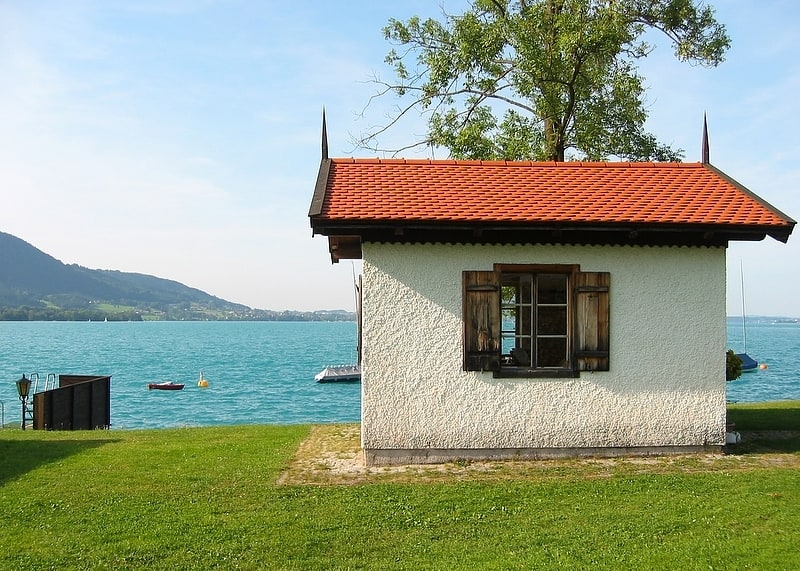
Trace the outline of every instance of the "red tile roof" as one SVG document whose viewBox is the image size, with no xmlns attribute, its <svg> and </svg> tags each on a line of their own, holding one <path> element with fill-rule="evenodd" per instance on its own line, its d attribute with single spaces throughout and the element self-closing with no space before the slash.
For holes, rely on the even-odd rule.
<svg viewBox="0 0 800 571">
<path fill-rule="evenodd" d="M 716 224 L 784 226 L 792 221 L 714 168 L 700 163 L 586 163 L 574 162 L 552 163 L 484 161 L 375 159 L 332 159 L 320 216 L 328 220 L 379 221 L 570 223 Z"/>
<path fill-rule="evenodd" d="M 704 163 L 580 163 L 381 159 L 323 159 L 309 215 L 313 232 L 329 236 L 333 257 L 360 256 L 360 243 L 364 241 L 540 242 L 726 245 L 729 240 L 759 240 L 769 235 L 785 243 L 796 222 L 711 165 Z"/>
</svg>

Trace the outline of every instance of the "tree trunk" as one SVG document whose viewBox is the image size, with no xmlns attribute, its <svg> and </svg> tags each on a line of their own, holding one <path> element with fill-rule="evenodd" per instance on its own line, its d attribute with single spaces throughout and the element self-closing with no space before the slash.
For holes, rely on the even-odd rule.
<svg viewBox="0 0 800 571">
<path fill-rule="evenodd" d="M 560 123 L 557 122 L 550 118 L 544 118 L 544 124 L 546 160 L 561 162 L 565 162 L 565 143 L 561 134 Z"/>
<path fill-rule="evenodd" d="M 544 120 L 544 127 L 546 154 L 548 159 L 557 162 L 563 162 L 565 158 L 564 140 L 561 134 L 562 130 L 562 126 L 560 122 L 551 117 L 546 117 Z M 552 25 L 556 18 L 564 9 L 564 4 L 563 0 L 549 0 L 547 4 L 547 9 L 551 22 L 551 34 L 550 43 L 545 47 L 548 52 L 555 50 L 558 44 L 557 31 L 557 26 Z"/>
</svg>

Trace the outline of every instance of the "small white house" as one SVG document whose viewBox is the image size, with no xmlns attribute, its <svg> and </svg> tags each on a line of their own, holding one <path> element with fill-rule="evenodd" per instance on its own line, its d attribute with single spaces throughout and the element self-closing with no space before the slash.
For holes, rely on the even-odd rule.
<svg viewBox="0 0 800 571">
<path fill-rule="evenodd" d="M 324 153 L 309 214 L 313 233 L 327 236 L 332 260 L 363 259 L 361 440 L 367 464 L 438 462 L 456 459 L 535 458 L 569 455 L 661 454 L 720 449 L 725 442 L 726 412 L 726 247 L 731 240 L 788 239 L 795 222 L 708 163 L 556 163 L 430 160 L 329 159 Z"/>
</svg>

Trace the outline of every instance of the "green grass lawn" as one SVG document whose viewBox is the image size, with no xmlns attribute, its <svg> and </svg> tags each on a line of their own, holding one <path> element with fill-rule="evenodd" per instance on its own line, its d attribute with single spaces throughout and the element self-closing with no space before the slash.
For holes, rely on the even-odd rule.
<svg viewBox="0 0 800 571">
<path fill-rule="evenodd" d="M 57 432 L 0 430 L 0 570 L 53 569 L 459 569 L 789 569 L 800 568 L 800 438 L 791 435 L 769 453 L 746 448 L 718 463 L 695 461 L 693 470 L 671 470 L 668 463 L 651 474 L 609 470 L 590 473 L 560 468 L 561 477 L 538 477 L 536 470 L 496 474 L 472 480 L 443 478 L 433 482 L 376 482 L 353 485 L 279 485 L 277 481 L 311 428 L 307 426 L 239 426 L 129 431 Z M 800 403 L 754 409 L 742 404 L 730 407 L 739 431 L 752 421 L 757 430 L 800 430 L 796 421 Z M 747 461 L 747 455 L 769 454 L 768 463 Z"/>
<path fill-rule="evenodd" d="M 784 430 L 795 431 L 800 430 L 800 401 L 779 401 L 775 402 L 742 404 L 728 404 L 728 421 L 736 423 L 736 430 L 754 431 L 775 430 Z"/>
</svg>

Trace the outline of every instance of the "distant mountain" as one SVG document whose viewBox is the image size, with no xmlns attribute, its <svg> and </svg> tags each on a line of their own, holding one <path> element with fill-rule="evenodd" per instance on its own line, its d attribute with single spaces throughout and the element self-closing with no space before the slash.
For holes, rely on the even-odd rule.
<svg viewBox="0 0 800 571">
<path fill-rule="evenodd" d="M 13 235 L 0 232 L 0 320 L 81 320 L 88 319 L 129 320 L 152 319 L 196 320 L 205 319 L 294 320 L 351 320 L 353 315 L 343 311 L 297 312 L 280 312 L 253 309 L 241 304 L 230 302 L 174 281 L 143 274 L 106 270 L 93 270 L 74 264 L 67 265 Z"/>
</svg>

